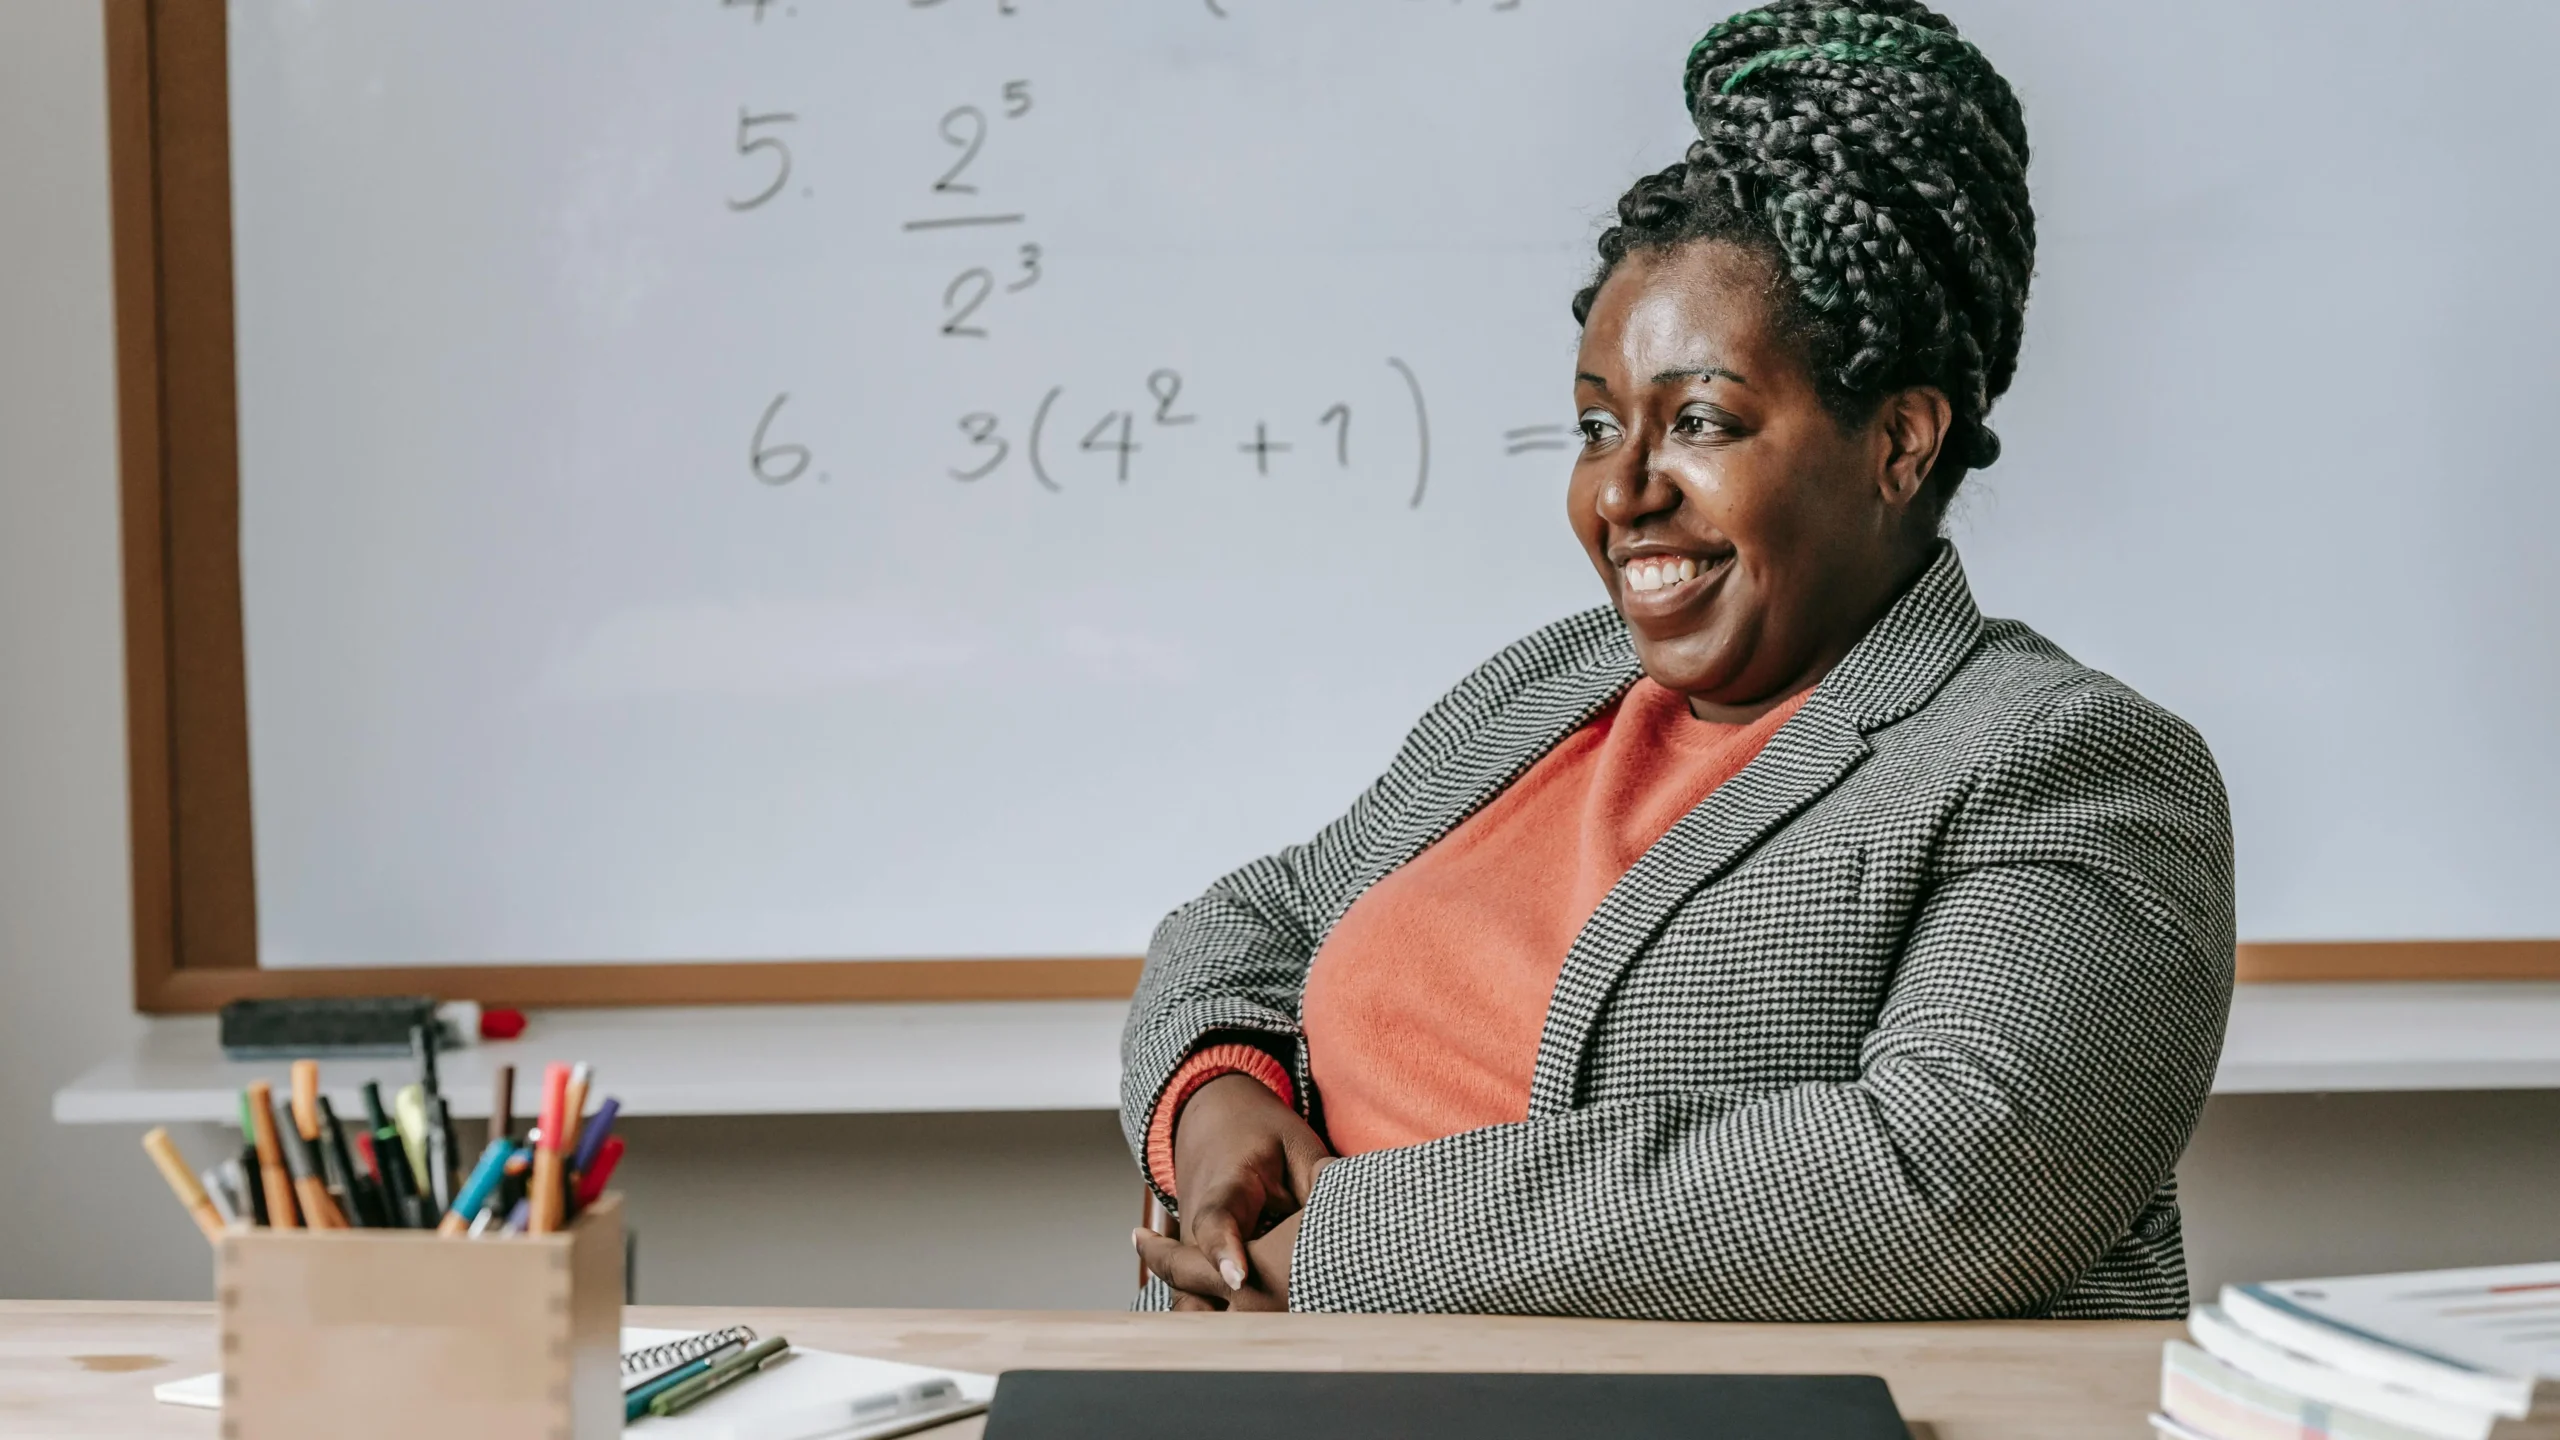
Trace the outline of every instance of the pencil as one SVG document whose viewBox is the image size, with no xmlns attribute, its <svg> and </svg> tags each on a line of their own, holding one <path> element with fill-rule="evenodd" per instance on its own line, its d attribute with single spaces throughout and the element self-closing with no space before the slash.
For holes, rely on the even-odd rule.
<svg viewBox="0 0 2560 1440">
<path fill-rule="evenodd" d="M 208 1196 L 180 1155 L 165 1127 L 155 1127 L 142 1138 L 142 1144 L 171 1189 L 210 1242 L 218 1244 L 225 1232 L 225 1226 Z"/>
<path fill-rule="evenodd" d="M 300 1229 L 294 1202 L 294 1191 L 274 1124 L 272 1087 L 262 1079 L 248 1084 L 248 1116 L 259 1161 L 264 1197 L 271 1229 Z"/>
</svg>

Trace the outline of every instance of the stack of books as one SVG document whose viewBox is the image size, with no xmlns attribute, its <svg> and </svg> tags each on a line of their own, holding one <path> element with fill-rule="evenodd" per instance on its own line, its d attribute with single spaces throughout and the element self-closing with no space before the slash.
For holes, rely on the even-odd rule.
<svg viewBox="0 0 2560 1440">
<path fill-rule="evenodd" d="M 2189 1318 L 2192 1342 L 2166 1342 L 2160 1408 L 2150 1422 L 2165 1440 L 2560 1440 L 2560 1393 L 2539 1384 L 2542 1376 L 2560 1376 L 2560 1263 L 2226 1286 L 2215 1304 L 2200 1305 Z"/>
</svg>

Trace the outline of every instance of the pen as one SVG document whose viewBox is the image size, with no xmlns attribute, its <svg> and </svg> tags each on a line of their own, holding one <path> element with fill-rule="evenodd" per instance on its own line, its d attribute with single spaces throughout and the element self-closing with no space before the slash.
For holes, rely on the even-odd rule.
<svg viewBox="0 0 2560 1440">
<path fill-rule="evenodd" d="M 428 1187 L 439 1216 L 451 1207 L 456 1180 L 450 1143 L 451 1135 L 449 1111 L 446 1100 L 430 1093 L 425 1100 L 425 1151 L 427 1163 Z"/>
<path fill-rule="evenodd" d="M 730 1385 L 762 1370 L 787 1352 L 789 1343 L 783 1336 L 771 1336 L 740 1354 L 723 1361 L 706 1373 L 694 1377 L 653 1397 L 648 1403 L 649 1412 L 662 1418 L 678 1414 Z"/>
<path fill-rule="evenodd" d="M 652 1399 L 680 1384 L 706 1373 L 722 1360 L 744 1348 L 744 1340 L 732 1340 L 705 1355 L 632 1389 L 625 1397 L 627 1424 L 648 1412 Z"/>
<path fill-rule="evenodd" d="M 319 1096 L 314 1104 L 320 1120 L 320 1152 L 324 1181 L 338 1201 L 352 1228 L 377 1228 L 384 1223 L 382 1211 L 377 1207 L 378 1195 L 348 1149 L 344 1132 L 327 1097 Z"/>
<path fill-rule="evenodd" d="M 488 1132 L 488 1140 L 512 1139 L 512 1104 L 514 1084 L 514 1069 L 512 1064 L 501 1063 L 493 1068 L 493 1093 Z"/>
<path fill-rule="evenodd" d="M 561 1192 L 563 1159 L 561 1146 L 570 1081 L 570 1067 L 556 1062 L 546 1067 L 544 1096 L 534 1154 L 528 1230 L 532 1233 L 550 1233 L 556 1229 L 563 1211 Z"/>
<path fill-rule="evenodd" d="M 512 1142 L 501 1138 L 490 1141 L 462 1187 L 453 1205 L 445 1214 L 438 1227 L 439 1233 L 448 1236 L 462 1234 L 494 1193 L 503 1175 L 506 1162 L 513 1149 Z"/>
<path fill-rule="evenodd" d="M 263 1224 L 263 1207 L 258 1194 L 255 1179 L 254 1151 L 247 1160 L 237 1156 L 225 1159 L 219 1168 L 229 1190 L 236 1197 L 241 1218 L 245 1224 L 253 1227 Z"/>
<path fill-rule="evenodd" d="M 247 1117 L 257 1153 L 268 1222 L 275 1229 L 300 1229 L 294 1201 L 294 1192 L 274 1125 L 272 1089 L 266 1081 L 258 1080 L 247 1085 Z"/>
<path fill-rule="evenodd" d="M 165 1127 L 155 1127 L 142 1138 L 142 1145 L 174 1193 L 209 1241 L 218 1244 L 225 1232 L 221 1217 L 177 1150 Z"/>
<path fill-rule="evenodd" d="M 303 1221 L 309 1229 L 347 1228 L 324 1186 L 311 1142 L 305 1139 L 287 1108 L 281 1110 L 277 1129 Z"/>
<path fill-rule="evenodd" d="M 594 1164 L 605 1139 L 618 1115 L 619 1103 L 615 1097 L 606 1097 L 582 1130 L 570 1168 L 574 1172 L 582 1174 Z"/>
<path fill-rule="evenodd" d="M 385 1191 L 388 1225 L 394 1228 L 422 1228 L 415 1183 L 405 1163 L 405 1151 L 398 1130 L 385 1113 L 377 1082 L 367 1080 L 361 1087 L 371 1126 L 368 1152 Z"/>
<path fill-rule="evenodd" d="M 420 1085 L 427 1097 L 432 1098 L 441 1093 L 437 1070 L 437 1052 L 438 1032 L 436 1023 L 432 1018 L 426 1023 L 412 1026 L 410 1036 L 412 1049 L 417 1058 L 420 1070 Z"/>
<path fill-rule="evenodd" d="M 219 1166 L 198 1172 L 198 1180 L 226 1231 L 243 1227 L 240 1205 L 230 1192 L 228 1183 Z"/>
</svg>

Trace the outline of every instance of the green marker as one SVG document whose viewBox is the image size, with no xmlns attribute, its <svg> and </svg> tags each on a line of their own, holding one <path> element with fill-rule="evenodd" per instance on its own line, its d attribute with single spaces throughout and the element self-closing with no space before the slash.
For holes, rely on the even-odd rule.
<svg viewBox="0 0 2560 1440">
<path fill-rule="evenodd" d="M 772 1336 L 740 1354 L 722 1362 L 706 1373 L 694 1377 L 652 1398 L 648 1403 L 649 1412 L 662 1418 L 680 1413 L 734 1382 L 756 1373 L 787 1351 L 789 1343 L 783 1336 Z"/>
</svg>

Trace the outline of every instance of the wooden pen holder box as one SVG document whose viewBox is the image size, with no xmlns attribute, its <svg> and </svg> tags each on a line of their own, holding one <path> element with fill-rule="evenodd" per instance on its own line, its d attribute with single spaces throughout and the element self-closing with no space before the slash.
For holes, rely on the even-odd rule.
<svg viewBox="0 0 2560 1440">
<path fill-rule="evenodd" d="M 225 1440 L 412 1440 L 610 1440 L 623 1430 L 618 1348 L 626 1262 L 620 1200 L 608 1194 L 560 1233 L 464 1239 L 413 1230 L 235 1231 L 220 1242 L 217 1281 Z"/>
</svg>

